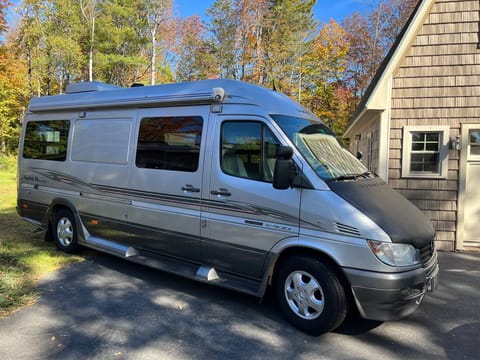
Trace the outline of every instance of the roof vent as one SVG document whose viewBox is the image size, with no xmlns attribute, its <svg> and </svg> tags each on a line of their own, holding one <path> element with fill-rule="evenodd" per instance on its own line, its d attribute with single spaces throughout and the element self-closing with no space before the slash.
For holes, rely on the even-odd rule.
<svg viewBox="0 0 480 360">
<path fill-rule="evenodd" d="M 121 89 L 122 87 L 95 81 L 91 82 L 81 82 L 68 85 L 66 89 L 66 94 L 70 94 L 88 92 L 100 91 L 113 90 Z"/>
</svg>

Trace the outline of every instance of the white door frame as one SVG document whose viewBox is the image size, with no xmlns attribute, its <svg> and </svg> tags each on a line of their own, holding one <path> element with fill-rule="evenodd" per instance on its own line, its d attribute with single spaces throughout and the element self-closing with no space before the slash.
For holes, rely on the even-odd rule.
<svg viewBox="0 0 480 360">
<path fill-rule="evenodd" d="M 469 142 L 469 134 L 471 129 L 480 129 L 480 124 L 461 124 L 461 150 L 460 155 L 459 178 L 458 198 L 457 209 L 457 231 L 455 249 L 458 250 L 464 250 L 464 238 L 465 234 L 464 230 L 465 220 L 465 208 L 467 177 L 467 164 L 470 147 Z"/>
</svg>

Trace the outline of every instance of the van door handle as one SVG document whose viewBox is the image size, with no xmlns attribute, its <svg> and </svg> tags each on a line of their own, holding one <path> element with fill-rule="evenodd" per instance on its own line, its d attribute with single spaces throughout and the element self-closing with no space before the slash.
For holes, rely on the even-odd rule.
<svg viewBox="0 0 480 360">
<path fill-rule="evenodd" d="M 201 191 L 200 190 L 199 188 L 196 188 L 189 184 L 186 185 L 181 188 L 182 191 L 187 192 L 197 193 Z"/>
<path fill-rule="evenodd" d="M 222 188 L 218 190 L 212 190 L 211 193 L 212 195 L 221 196 L 230 196 L 232 195 L 231 192 L 228 191 L 228 189 Z"/>
</svg>

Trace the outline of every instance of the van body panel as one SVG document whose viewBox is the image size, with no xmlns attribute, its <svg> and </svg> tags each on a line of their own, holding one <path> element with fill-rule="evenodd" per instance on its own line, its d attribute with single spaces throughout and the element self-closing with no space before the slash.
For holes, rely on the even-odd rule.
<svg viewBox="0 0 480 360">
<path fill-rule="evenodd" d="M 356 181 L 330 182 L 329 185 L 334 192 L 358 209 L 386 232 L 393 242 L 414 244 L 418 248 L 429 246 L 435 234 L 434 230 L 431 224 L 425 217 L 421 211 L 397 192 L 392 190 L 391 187 L 378 177 L 373 179 L 363 179 Z"/>
<path fill-rule="evenodd" d="M 365 318 L 382 321 L 397 320 L 413 313 L 419 306 L 423 298 L 427 293 L 435 290 L 438 285 L 438 276 L 439 268 L 437 258 L 436 252 L 430 260 L 427 266 L 413 270 L 397 273 L 388 274 L 372 272 L 360 269 L 343 269 L 352 287 L 352 291 L 359 310 L 361 315 Z"/>
<path fill-rule="evenodd" d="M 316 231 L 317 233 L 326 232 L 364 239 L 370 239 L 382 241 L 390 241 L 388 235 L 375 223 L 369 218 L 362 213 L 355 207 L 332 191 L 328 191 L 304 189 L 300 218 L 302 231 L 307 230 Z"/>
</svg>

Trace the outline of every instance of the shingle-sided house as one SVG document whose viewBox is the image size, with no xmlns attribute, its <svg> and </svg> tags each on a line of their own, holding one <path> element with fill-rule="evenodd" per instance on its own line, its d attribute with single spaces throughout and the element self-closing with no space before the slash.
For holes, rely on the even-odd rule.
<svg viewBox="0 0 480 360">
<path fill-rule="evenodd" d="M 437 248 L 445 250 L 462 250 L 474 247 L 480 249 L 480 18 L 480 0 L 421 0 L 369 87 L 346 131 L 345 137 L 350 139 L 351 150 L 363 152 L 363 163 L 417 205 L 430 219 L 437 231 Z"/>
</svg>

